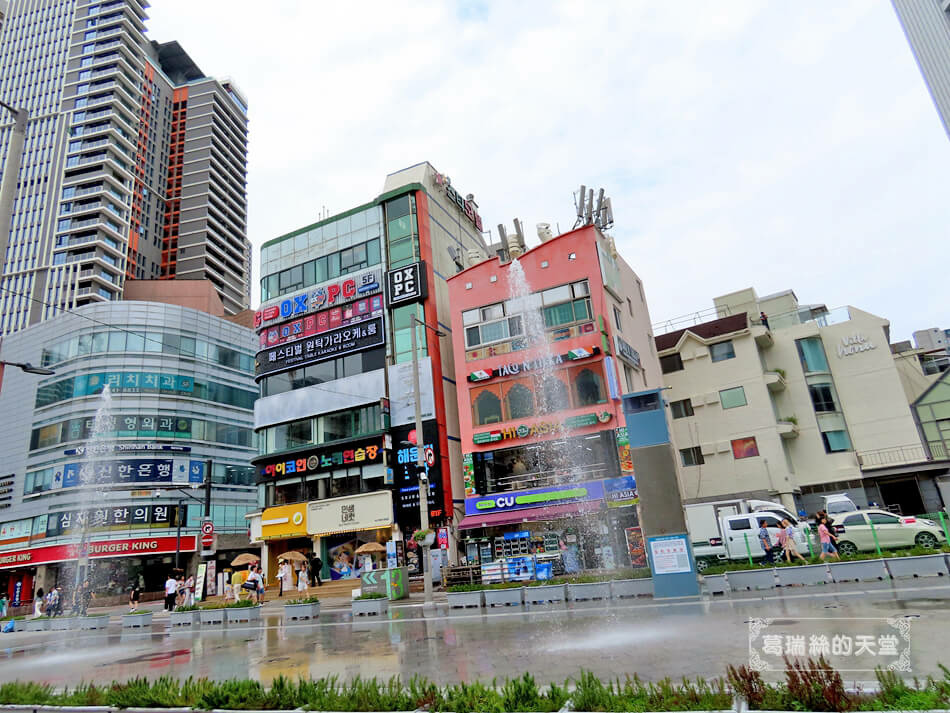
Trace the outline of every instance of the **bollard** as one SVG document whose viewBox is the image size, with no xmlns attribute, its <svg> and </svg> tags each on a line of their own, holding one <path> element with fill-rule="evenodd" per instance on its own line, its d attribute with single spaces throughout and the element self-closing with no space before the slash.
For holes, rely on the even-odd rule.
<svg viewBox="0 0 950 713">
<path fill-rule="evenodd" d="M 876 551 L 879 557 L 881 556 L 882 552 L 879 543 L 878 537 L 876 533 L 876 529 L 872 519 L 869 517 L 868 521 L 870 525 L 872 534 L 875 544 Z"/>
<path fill-rule="evenodd" d="M 751 549 L 749 543 L 748 537 L 748 533 L 744 531 L 743 535 L 749 563 L 750 566 L 754 564 L 753 559 L 751 555 Z"/>
<path fill-rule="evenodd" d="M 950 544 L 950 532 L 948 532 L 948 528 L 944 514 L 941 510 L 938 514 L 942 529 L 943 529 L 945 537 L 947 544 Z"/>
<path fill-rule="evenodd" d="M 810 561 L 814 556 L 812 541 L 812 534 L 809 526 L 804 532 L 809 554 Z"/>
</svg>

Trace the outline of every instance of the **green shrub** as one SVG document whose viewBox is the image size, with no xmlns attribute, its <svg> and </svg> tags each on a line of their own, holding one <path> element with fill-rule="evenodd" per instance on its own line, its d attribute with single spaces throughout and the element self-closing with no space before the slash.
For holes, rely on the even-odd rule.
<svg viewBox="0 0 950 713">
<path fill-rule="evenodd" d="M 199 611 L 200 607 L 197 605 L 179 605 L 173 610 L 176 612 L 186 612 Z"/>
<path fill-rule="evenodd" d="M 316 596 L 311 596 L 309 597 L 296 599 L 292 599 L 285 602 L 286 605 L 294 605 L 315 604 L 319 603 L 320 599 Z"/>
<path fill-rule="evenodd" d="M 355 598 L 361 600 L 369 600 L 386 599 L 387 595 L 383 593 L 377 592 L 370 592 L 364 593 Z"/>
<path fill-rule="evenodd" d="M 230 602 L 224 605 L 224 608 L 245 608 L 257 606 L 257 603 L 252 600 L 247 599 L 243 599 L 235 602 Z M 220 608 L 218 607 L 208 607 L 211 608 Z"/>
</svg>

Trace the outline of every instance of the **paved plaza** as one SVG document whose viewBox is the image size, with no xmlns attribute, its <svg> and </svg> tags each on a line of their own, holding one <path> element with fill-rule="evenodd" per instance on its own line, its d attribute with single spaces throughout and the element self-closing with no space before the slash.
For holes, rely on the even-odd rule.
<svg viewBox="0 0 950 713">
<path fill-rule="evenodd" d="M 21 632 L 1 635 L 0 681 L 32 679 L 63 686 L 85 681 L 105 682 L 139 676 L 201 676 L 216 679 L 250 677 L 267 683 L 278 675 L 319 677 L 334 674 L 345 678 L 423 675 L 439 683 L 503 678 L 529 671 L 540 681 L 563 681 L 585 667 L 604 677 L 637 673 L 644 679 L 718 676 L 728 663 L 746 663 L 749 657 L 749 620 L 755 617 L 773 617 L 773 630 L 808 628 L 837 633 L 860 633 L 864 621 L 889 617 L 908 617 L 912 623 L 912 662 L 914 675 L 939 674 L 937 662 L 950 662 L 945 646 L 950 627 L 950 585 L 941 580 L 829 586 L 820 590 L 798 589 L 687 602 L 655 602 L 645 599 L 619 603 L 516 610 L 447 610 L 444 600 L 426 617 L 418 600 L 393 606 L 387 619 L 353 619 L 345 606 L 325 607 L 318 623 L 284 623 L 280 603 L 268 602 L 260 625 L 170 630 L 168 617 L 158 610 L 150 630 L 121 630 L 116 615 L 108 632 Z M 871 680 L 870 674 L 854 674 L 853 680 Z"/>
</svg>

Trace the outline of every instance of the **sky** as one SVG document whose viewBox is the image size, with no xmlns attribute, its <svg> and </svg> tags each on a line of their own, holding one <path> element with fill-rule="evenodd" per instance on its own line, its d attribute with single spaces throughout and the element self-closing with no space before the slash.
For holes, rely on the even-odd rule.
<svg viewBox="0 0 950 713">
<path fill-rule="evenodd" d="M 632 0 L 598 3 L 560 1 L 359 2 L 350 3 L 226 0 L 154 0 L 148 25 L 152 40 L 178 40 L 207 75 L 232 78 L 249 102 L 248 226 L 254 254 L 252 304 L 259 304 L 259 246 L 272 238 L 376 198 L 388 173 L 427 160 L 464 193 L 474 193 L 486 228 L 520 218 L 533 245 L 538 221 L 567 230 L 574 224 L 574 194 L 581 184 L 605 190 L 612 200 L 618 249 L 643 280 L 654 323 L 711 308 L 713 297 L 751 286 L 761 295 L 792 288 L 802 303 L 849 304 L 890 319 L 892 341 L 908 338 L 915 329 L 950 326 L 945 305 L 950 207 L 950 145 L 890 2 L 885 0 L 685 3 Z"/>
</svg>

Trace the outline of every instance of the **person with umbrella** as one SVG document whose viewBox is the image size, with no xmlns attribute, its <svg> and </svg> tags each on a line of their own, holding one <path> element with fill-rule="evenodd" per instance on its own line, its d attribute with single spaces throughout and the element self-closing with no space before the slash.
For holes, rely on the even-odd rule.
<svg viewBox="0 0 950 713">
<path fill-rule="evenodd" d="M 386 547 L 380 543 L 374 542 L 370 542 L 362 545 L 355 550 L 356 554 L 365 556 L 363 570 L 373 569 L 375 566 L 374 556 L 386 553 Z"/>
</svg>

